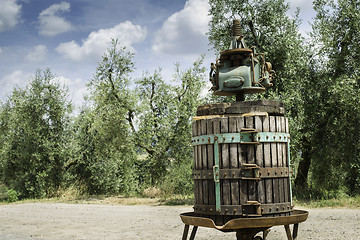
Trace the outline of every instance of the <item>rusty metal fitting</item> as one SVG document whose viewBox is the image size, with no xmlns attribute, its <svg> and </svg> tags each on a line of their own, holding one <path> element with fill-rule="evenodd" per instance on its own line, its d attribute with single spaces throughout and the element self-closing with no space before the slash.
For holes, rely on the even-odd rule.
<svg viewBox="0 0 360 240">
<path fill-rule="evenodd" d="M 233 36 L 241 36 L 242 34 L 241 28 L 241 24 L 239 19 L 234 19 L 233 22 L 232 28 L 232 32 Z"/>
</svg>

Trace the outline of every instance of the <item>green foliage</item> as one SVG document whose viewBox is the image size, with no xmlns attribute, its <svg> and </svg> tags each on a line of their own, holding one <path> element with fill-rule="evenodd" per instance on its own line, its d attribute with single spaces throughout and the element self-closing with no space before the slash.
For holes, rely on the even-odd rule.
<svg viewBox="0 0 360 240">
<path fill-rule="evenodd" d="M 178 65 L 173 82 L 167 82 L 163 80 L 160 71 L 155 71 L 153 75 L 147 73 L 140 79 L 134 81 L 128 76 L 134 67 L 133 54 L 126 52 L 126 48 L 119 48 L 117 40 L 113 40 L 112 47 L 103 57 L 99 64 L 94 78 L 89 81 L 88 85 L 90 92 L 89 106 L 84 107 L 74 125 L 74 129 L 76 137 L 76 156 L 69 166 L 69 171 L 74 180 L 82 187 L 84 192 L 94 194 L 140 192 L 148 186 L 161 185 L 164 179 L 169 179 L 168 175 L 180 179 L 185 188 L 180 190 L 179 182 L 175 178 L 170 181 L 165 180 L 167 188 L 173 187 L 177 192 L 188 191 L 192 186 L 190 175 L 192 159 L 192 148 L 190 144 L 191 134 L 191 120 L 201 99 L 200 94 L 204 79 L 204 70 L 202 66 L 202 59 L 194 63 L 193 67 L 185 71 L 181 71 Z"/>
<path fill-rule="evenodd" d="M 144 173 L 148 173 L 150 184 L 153 184 L 160 180 L 169 172 L 174 171 L 178 171 L 178 166 L 186 165 L 190 170 L 192 159 L 192 148 L 190 144 L 191 138 L 191 117 L 196 113 L 196 108 L 199 104 L 201 100 L 201 89 L 204 83 L 204 73 L 205 69 L 202 66 L 202 58 L 194 63 L 193 67 L 182 72 L 177 64 L 173 83 L 165 82 L 162 78 L 159 71 L 155 71 L 153 75 L 145 74 L 142 79 L 137 81 L 137 91 L 138 107 L 136 112 L 138 129 L 133 128 L 133 132 L 135 137 L 135 144 L 148 154 L 144 167 Z"/>
<path fill-rule="evenodd" d="M 129 88 L 129 83 L 128 74 L 133 70 L 132 54 L 126 52 L 124 48 L 117 49 L 118 42 L 114 40 L 113 46 L 103 57 L 97 68 L 96 73 L 93 78 L 89 81 L 88 85 L 90 92 L 90 97 L 89 106 L 84 106 L 77 120 L 74 125 L 74 130 L 76 134 L 76 139 L 77 149 L 75 158 L 69 167 L 70 172 L 84 192 L 91 194 L 106 194 L 123 192 L 123 193 L 135 191 L 136 187 L 136 180 L 134 176 L 135 148 L 128 121 L 133 111 L 134 104 L 132 98 L 132 94 Z"/>
<path fill-rule="evenodd" d="M 0 136 L 2 142 L 0 154 L 1 168 L 1 174 L 3 182 L 11 188 L 18 192 L 20 197 L 41 197 L 54 195 L 63 182 L 64 165 L 69 154 L 66 147 L 69 135 L 68 128 L 71 105 L 66 99 L 67 95 L 67 90 L 61 87 L 52 73 L 48 69 L 44 71 L 37 71 L 30 83 L 25 89 L 15 89 L 2 106 L 0 116 L 1 131 Z"/>
<path fill-rule="evenodd" d="M 9 189 L 7 192 L 8 198 L 7 196 L 7 201 L 10 202 L 15 202 L 19 200 L 18 198 L 20 194 L 16 191 L 12 189 Z"/>
<path fill-rule="evenodd" d="M 360 110 L 360 83 L 358 61 L 360 54 L 360 40 L 358 36 L 360 16 L 359 11 L 359 1 L 340 0 L 336 2 L 330 1 L 314 1 L 314 7 L 317 13 L 313 26 L 312 38 L 319 43 L 316 49 L 317 58 L 314 60 L 317 67 L 316 89 L 317 113 L 314 114 L 313 123 L 315 127 L 312 139 L 314 143 L 312 173 L 311 177 L 317 187 L 335 191 L 345 187 L 348 194 L 360 194 L 360 176 L 360 138 L 359 134 Z"/>
</svg>

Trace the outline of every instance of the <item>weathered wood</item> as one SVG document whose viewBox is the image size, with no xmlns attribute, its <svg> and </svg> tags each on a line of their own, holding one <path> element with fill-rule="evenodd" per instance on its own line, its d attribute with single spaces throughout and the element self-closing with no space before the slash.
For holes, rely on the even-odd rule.
<svg viewBox="0 0 360 240">
<path fill-rule="evenodd" d="M 288 200 L 289 196 L 288 185 L 288 178 L 284 178 L 286 179 L 283 179 L 283 187 L 284 197 L 283 201 L 285 202 L 289 202 Z M 287 162 L 287 143 L 284 143 L 282 149 L 282 166 L 284 167 L 288 167 Z M 286 133 L 286 125 L 285 127 L 286 122 L 285 117 L 282 117 L 281 120 L 281 126 L 282 132 Z"/>
<path fill-rule="evenodd" d="M 265 179 L 264 181 L 265 185 L 266 203 L 273 203 L 273 180 L 271 179 Z M 263 143 L 264 159 L 265 168 L 266 167 L 272 167 L 271 160 L 271 143 Z M 263 131 L 265 132 L 269 132 L 270 128 L 270 119 L 269 117 L 265 117 L 263 121 Z"/>
<path fill-rule="evenodd" d="M 198 107 L 197 112 L 197 116 L 212 115 L 235 114 L 240 114 L 252 112 L 266 112 L 270 115 L 284 115 L 284 108 L 282 103 L 277 101 L 269 100 L 258 100 L 256 101 L 251 101 L 235 102 L 227 103 L 209 104 Z"/>
<path fill-rule="evenodd" d="M 240 204 L 245 204 L 248 200 L 248 193 L 247 188 L 248 190 L 248 185 L 247 181 L 243 180 L 240 180 Z M 238 144 L 238 151 L 239 167 L 244 166 L 242 165 L 246 164 L 246 146 L 241 144 Z M 245 125 L 245 118 L 241 117 L 239 117 L 236 119 L 237 125 L 237 129 L 239 133 L 243 127 L 244 129 Z"/>
<path fill-rule="evenodd" d="M 194 180 L 194 190 L 195 204 L 201 204 L 197 201 L 199 201 L 199 196 L 198 191 L 199 193 L 200 189 L 198 185 L 200 181 L 201 180 Z M 198 148 L 199 147 L 195 146 L 193 148 L 193 169 L 197 170 L 199 169 L 197 165 L 197 158 L 198 154 L 197 152 Z M 198 123 L 194 122 L 192 124 L 192 135 L 193 137 L 197 136 L 197 124 Z"/>
<path fill-rule="evenodd" d="M 220 118 L 215 118 L 217 119 L 213 119 L 213 133 L 215 134 L 219 134 L 221 132 L 220 127 Z M 222 225 L 224 224 L 224 220 L 223 216 L 216 216 L 215 221 L 216 225 Z M 222 148 L 219 148 L 219 158 L 221 157 L 221 153 L 220 149 Z M 215 156 L 214 157 L 215 159 Z"/>
<path fill-rule="evenodd" d="M 277 150 L 277 143 L 270 143 L 271 149 L 271 162 L 272 167 L 278 167 Z M 273 179 L 273 203 L 278 203 L 280 202 L 279 193 L 279 179 Z M 270 132 L 276 132 L 276 119 L 274 116 L 270 116 Z"/>
<path fill-rule="evenodd" d="M 214 147 L 211 143 L 210 145 L 207 145 L 207 155 L 208 159 L 207 166 L 209 170 L 212 170 L 214 165 Z M 213 180 L 209 180 L 208 182 L 209 198 L 209 204 L 211 205 L 215 205 L 215 185 Z M 210 119 L 208 119 L 207 122 L 207 134 L 212 134 L 214 133 L 213 128 L 213 121 Z"/>
<path fill-rule="evenodd" d="M 221 192 L 222 194 L 222 204 L 227 205 L 231 205 L 231 195 L 230 180 L 225 180 L 225 179 L 220 181 Z M 223 169 L 229 169 L 230 167 L 229 148 L 229 144 L 222 144 L 221 149 L 221 155 L 220 168 Z M 221 118 L 220 123 L 221 127 L 220 131 L 222 132 L 220 133 L 228 133 L 229 131 L 229 119 L 227 118 Z M 226 222 L 231 219 L 228 215 L 224 217 L 224 222 Z"/>
<path fill-rule="evenodd" d="M 290 182 L 290 178 L 292 177 L 289 177 L 286 181 L 286 190 L 289 194 L 288 193 L 286 201 L 289 202 L 291 201 L 291 195 Z M 286 151 L 286 158 L 285 163 L 286 161 L 286 166 L 289 167 L 290 159 L 288 159 L 289 153 L 288 155 L 288 150 L 289 150 L 287 146 L 285 153 Z M 286 133 L 289 133 L 289 125 L 288 118 L 285 118 L 285 129 Z M 291 172 L 289 175 L 291 176 Z"/>
<path fill-rule="evenodd" d="M 238 155 L 238 144 L 230 144 L 230 168 L 234 169 L 238 169 L 239 168 Z M 240 181 L 236 180 L 235 181 L 231 181 L 231 199 L 232 205 L 240 205 L 239 186 L 239 182 Z M 229 132 L 234 133 L 238 132 L 237 122 L 236 117 L 230 117 L 229 120 Z"/>
<path fill-rule="evenodd" d="M 255 146 L 251 144 L 250 144 L 246 146 L 246 153 L 247 163 L 250 164 L 255 164 Z M 248 197 L 249 201 L 257 201 L 256 192 L 256 182 L 254 181 L 248 181 Z M 246 117 L 245 120 L 245 124 L 246 128 L 250 129 L 254 129 L 254 117 Z"/>
<path fill-rule="evenodd" d="M 266 192 L 265 187 L 265 180 L 263 179 L 257 182 L 257 192 L 258 200 L 261 204 L 265 204 L 266 202 L 265 196 Z M 263 144 L 259 144 L 255 149 L 255 153 L 256 163 L 259 167 L 263 167 L 265 166 L 263 152 L 264 149 Z M 263 117 L 255 116 L 255 127 L 254 127 L 256 131 L 261 132 L 263 131 Z"/>
<path fill-rule="evenodd" d="M 202 146 L 200 145 L 201 146 L 197 146 L 198 148 L 197 153 L 197 169 L 202 169 Z M 199 203 L 202 204 L 204 203 L 203 195 L 202 182 L 201 180 L 198 184 L 198 187 L 201 189 L 198 191 Z M 197 125 L 196 126 L 197 133 L 196 131 L 196 136 L 200 136 L 201 134 L 201 123 L 200 121 L 196 121 Z"/>
<path fill-rule="evenodd" d="M 268 143 L 262 142 L 258 144 L 223 143 L 219 145 L 219 169 L 229 169 L 220 173 L 220 203 L 223 205 L 221 214 L 214 211 L 214 206 L 216 205 L 215 188 L 215 184 L 212 174 L 212 169 L 215 164 L 214 145 L 209 143 L 207 145 L 205 139 L 205 144 L 194 146 L 194 170 L 201 170 L 195 173 L 195 203 L 199 214 L 203 214 L 208 211 L 210 216 L 217 225 L 222 225 L 232 218 L 245 217 L 241 212 L 246 210 L 240 210 L 236 211 L 237 206 L 247 204 L 251 201 L 257 201 L 261 204 L 270 204 L 268 208 L 274 212 L 265 210 L 264 217 L 279 216 L 285 213 L 279 209 L 283 207 L 275 203 L 288 203 L 291 197 L 289 179 L 281 176 L 281 171 L 285 171 L 283 168 L 288 166 L 287 159 L 287 143 L 279 142 Z M 226 114 L 221 116 L 214 116 L 198 118 L 194 121 L 193 128 L 193 136 L 197 136 L 226 133 L 239 133 L 245 129 L 254 129 L 259 132 L 288 132 L 288 122 L 286 118 L 282 116 L 267 116 L 266 114 L 254 115 L 235 115 L 233 114 L 226 116 Z M 257 181 L 237 177 L 233 178 L 223 176 L 224 172 L 229 176 L 235 175 L 245 164 L 255 164 L 261 168 L 268 168 L 268 170 L 261 169 L 261 174 L 268 174 Z M 224 104 L 217 105 L 215 104 L 212 109 L 221 108 Z M 277 178 L 275 171 L 280 172 Z M 238 171 L 232 171 L 233 168 Z"/>
<path fill-rule="evenodd" d="M 282 151 L 284 143 L 277 143 L 277 157 L 278 165 L 279 167 L 283 167 L 283 151 Z M 283 202 L 285 201 L 284 194 L 284 178 L 280 178 L 282 179 L 279 179 L 279 202 Z M 278 132 L 282 132 L 281 119 L 283 119 L 283 117 L 281 116 L 276 116 L 276 131 Z"/>
<path fill-rule="evenodd" d="M 209 198 L 208 181 L 204 181 L 202 182 L 203 186 L 203 190 L 202 192 L 203 200 L 203 204 L 207 205 L 208 203 L 209 205 Z M 207 164 L 208 164 L 207 153 L 207 145 L 203 145 L 201 146 L 202 158 L 202 169 L 208 169 Z M 206 119 L 200 121 L 201 129 L 201 135 L 206 135 L 207 133 Z"/>
</svg>

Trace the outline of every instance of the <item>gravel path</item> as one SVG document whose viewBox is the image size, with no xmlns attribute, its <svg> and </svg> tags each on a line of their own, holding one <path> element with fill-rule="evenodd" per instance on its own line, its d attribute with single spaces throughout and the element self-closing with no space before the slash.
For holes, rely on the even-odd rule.
<svg viewBox="0 0 360 240">
<path fill-rule="evenodd" d="M 114 205 L 79 204 L 67 204 L 28 203 L 20 204 L 0 205 L 0 239 L 4 240 L 71 239 L 135 239 L 158 240 L 181 239 L 183 228 L 179 213 L 186 212 L 193 210 L 190 206 L 154 206 L 136 205 L 132 206 Z M 338 209 L 322 208 L 322 209 L 309 209 L 310 214 L 308 220 L 300 225 L 298 239 L 355 240 L 360 240 L 360 209 Z M 220 240 L 236 240 L 235 233 L 224 233 L 213 229 L 199 228 L 195 240 L 215 239 Z M 267 239 L 272 240 L 287 240 L 286 235 L 283 227 L 273 227 Z"/>
</svg>

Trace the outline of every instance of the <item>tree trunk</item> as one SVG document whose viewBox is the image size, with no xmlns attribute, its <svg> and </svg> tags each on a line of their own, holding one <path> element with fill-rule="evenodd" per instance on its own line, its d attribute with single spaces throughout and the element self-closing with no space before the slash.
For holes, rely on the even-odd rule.
<svg viewBox="0 0 360 240">
<path fill-rule="evenodd" d="M 303 139 L 302 150 L 302 158 L 300 162 L 299 163 L 297 174 L 295 181 L 295 187 L 297 192 L 303 194 L 308 192 L 308 175 L 311 163 L 312 148 L 311 143 L 312 142 L 307 139 Z"/>
</svg>

